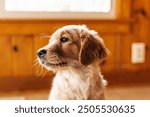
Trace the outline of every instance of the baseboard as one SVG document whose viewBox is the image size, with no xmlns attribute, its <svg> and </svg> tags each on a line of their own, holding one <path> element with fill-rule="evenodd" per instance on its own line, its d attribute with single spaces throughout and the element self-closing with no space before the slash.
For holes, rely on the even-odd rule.
<svg viewBox="0 0 150 117">
<path fill-rule="evenodd" d="M 45 78 L 27 77 L 29 78 L 25 77 L 27 78 L 20 77 L 22 78 L 16 77 L 18 78 L 0 78 L 0 91 L 6 91 L 4 92 L 8 91 L 21 90 L 21 91 L 24 90 L 33 90 L 42 89 L 46 89 L 50 88 L 52 83 L 53 77 L 47 78 L 43 77 Z"/>
<path fill-rule="evenodd" d="M 150 82 L 150 70 L 145 70 L 141 71 L 131 71 L 133 72 L 129 71 L 124 71 L 116 72 L 104 73 L 105 79 L 109 82 L 110 86 L 112 84 L 123 84 L 128 83 L 132 84 L 137 83 L 146 83 Z"/>
</svg>

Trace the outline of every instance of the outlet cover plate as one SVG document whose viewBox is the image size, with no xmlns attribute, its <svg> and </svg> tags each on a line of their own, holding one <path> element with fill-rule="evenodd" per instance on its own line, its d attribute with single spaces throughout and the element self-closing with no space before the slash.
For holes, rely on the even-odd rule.
<svg viewBox="0 0 150 117">
<path fill-rule="evenodd" d="M 132 43 L 131 47 L 132 45 L 131 50 L 132 48 L 131 52 L 132 56 L 131 54 L 131 62 L 134 64 L 140 63 L 144 63 L 145 61 L 145 43 L 141 42 L 135 42 L 137 43 Z"/>
</svg>

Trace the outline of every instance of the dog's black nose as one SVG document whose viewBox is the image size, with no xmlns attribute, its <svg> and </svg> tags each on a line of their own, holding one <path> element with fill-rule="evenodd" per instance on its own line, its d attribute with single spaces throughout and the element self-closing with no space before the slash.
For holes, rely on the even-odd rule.
<svg viewBox="0 0 150 117">
<path fill-rule="evenodd" d="M 39 57 L 41 57 L 46 54 L 47 51 L 44 49 L 41 50 L 37 52 L 39 53 L 37 53 Z"/>
</svg>

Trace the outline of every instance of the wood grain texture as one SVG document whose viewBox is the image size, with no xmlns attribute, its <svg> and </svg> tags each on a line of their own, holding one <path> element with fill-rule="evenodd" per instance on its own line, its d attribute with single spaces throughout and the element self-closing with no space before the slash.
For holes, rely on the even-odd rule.
<svg viewBox="0 0 150 117">
<path fill-rule="evenodd" d="M 11 64 L 12 66 L 11 59 L 11 54 L 12 56 L 11 51 L 11 41 L 9 36 L 0 36 L 0 51 L 1 55 L 0 60 L 0 78 L 3 78 L 7 76 L 9 78 L 11 74 Z"/>
<path fill-rule="evenodd" d="M 102 33 L 125 33 L 129 32 L 129 21 L 123 21 L 107 20 L 103 21 L 99 20 L 46 20 L 40 21 L 42 20 L 29 20 L 23 21 L 25 20 L 16 21 L 18 20 L 10 21 L 11 20 L 1 21 L 0 19 L 0 29 L 4 29 L 1 31 L 0 30 L 0 34 L 11 35 L 9 34 L 16 35 L 14 34 L 27 35 L 37 34 L 46 33 L 52 33 L 57 29 L 65 25 L 74 24 L 78 25 L 85 24 L 89 27 Z M 114 30 L 107 30 L 109 29 L 116 29 Z"/>
<path fill-rule="evenodd" d="M 133 9 L 134 8 L 133 14 L 135 14 L 134 16 L 135 20 L 134 25 L 133 25 L 135 37 L 137 42 L 144 42 L 146 45 L 146 61 L 143 65 L 143 69 L 147 69 L 148 68 L 149 70 L 150 66 L 149 61 L 150 54 L 149 49 L 148 50 L 150 44 L 149 43 L 149 39 L 150 41 L 149 36 L 150 38 L 149 34 L 150 28 L 149 29 L 150 24 L 149 15 L 150 17 L 149 13 L 150 15 L 150 1 L 148 0 L 143 0 L 145 1 L 136 0 L 138 1 L 134 1 Z"/>
<path fill-rule="evenodd" d="M 116 50 L 115 52 L 116 47 L 115 49 L 116 45 L 115 43 L 116 41 L 116 36 L 114 35 L 104 35 L 100 36 L 102 37 L 104 41 L 106 46 L 110 52 L 105 61 L 107 62 L 103 62 L 105 63 L 101 66 L 102 70 L 103 71 L 108 72 L 112 71 L 111 72 L 115 71 L 115 66 L 116 68 L 115 64 L 115 60 Z"/>
<path fill-rule="evenodd" d="M 131 11 L 132 7 L 131 4 L 132 0 L 122 0 L 122 19 L 127 19 L 125 20 L 130 19 L 131 19 Z"/>
<path fill-rule="evenodd" d="M 13 56 L 13 76 L 16 77 L 23 77 L 21 76 L 27 77 L 32 76 L 32 63 L 33 57 L 32 59 L 33 48 L 32 43 L 33 45 L 32 36 L 13 36 L 12 39 L 12 45 L 11 45 L 13 49 L 12 48 Z"/>
</svg>

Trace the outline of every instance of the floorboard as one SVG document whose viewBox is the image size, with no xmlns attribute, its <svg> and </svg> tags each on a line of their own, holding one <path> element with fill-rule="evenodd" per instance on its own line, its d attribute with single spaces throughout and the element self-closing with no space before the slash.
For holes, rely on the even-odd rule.
<svg viewBox="0 0 150 117">
<path fill-rule="evenodd" d="M 122 85 L 117 85 L 109 86 L 108 84 L 106 92 L 107 94 L 107 99 L 110 100 L 150 100 L 150 84 L 126 84 Z M 49 91 L 48 89 L 41 89 L 43 90 L 38 90 L 22 91 L 6 92 L 0 92 L 0 99 L 7 99 L 12 100 L 10 99 L 14 100 L 17 99 L 34 100 L 44 100 L 48 99 Z"/>
</svg>

